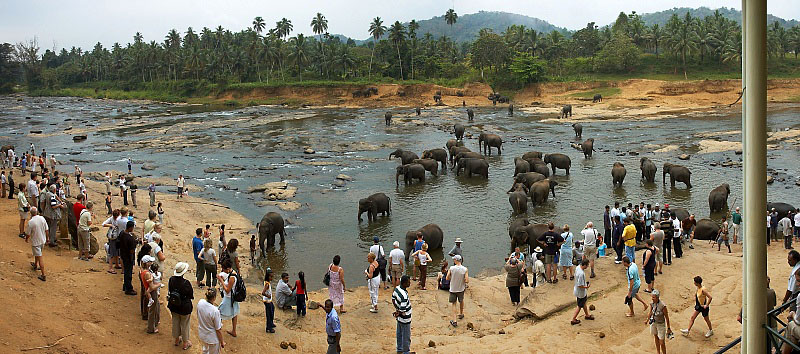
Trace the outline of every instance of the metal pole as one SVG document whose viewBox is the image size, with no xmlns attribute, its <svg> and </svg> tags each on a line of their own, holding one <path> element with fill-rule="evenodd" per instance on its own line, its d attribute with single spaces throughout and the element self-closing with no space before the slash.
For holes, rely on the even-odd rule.
<svg viewBox="0 0 800 354">
<path fill-rule="evenodd" d="M 743 39 L 746 43 L 745 54 L 746 62 L 744 75 L 746 80 L 745 87 L 745 114 L 743 131 L 744 189 L 746 193 L 744 201 L 744 211 L 748 221 L 745 225 L 746 269 L 745 277 L 747 285 L 745 289 L 748 304 L 744 321 L 744 334 L 746 341 L 743 345 L 743 351 L 747 353 L 766 353 L 766 333 L 764 327 L 766 320 L 766 250 L 765 237 L 766 221 L 765 217 L 766 205 L 766 39 L 766 0 L 746 0 L 745 29 Z"/>
<path fill-rule="evenodd" d="M 746 87 L 746 53 L 747 43 L 745 34 L 747 21 L 746 17 L 747 11 L 747 0 L 741 0 L 742 8 L 741 31 L 742 37 L 741 60 L 741 84 L 743 95 Z M 742 272 L 743 280 L 742 307 L 742 328 L 743 332 L 741 336 L 742 339 L 740 348 L 742 353 L 746 354 L 745 349 L 747 345 L 747 336 L 744 330 L 744 323 L 746 323 L 747 313 L 747 299 L 748 277 L 746 276 L 748 263 L 747 260 L 748 257 L 744 256 Z M 741 135 L 742 147 L 744 150 L 745 140 L 744 130 L 746 119 L 746 103 L 747 99 L 743 96 L 742 102 L 741 121 Z M 746 200 L 748 195 L 746 188 L 747 178 L 743 171 L 742 190 L 742 201 Z M 745 217 L 739 230 L 739 237 L 744 238 L 748 216 L 743 209 Z M 743 242 L 743 254 L 746 254 L 746 242 Z M 730 207 L 736 207 L 736 204 Z"/>
</svg>

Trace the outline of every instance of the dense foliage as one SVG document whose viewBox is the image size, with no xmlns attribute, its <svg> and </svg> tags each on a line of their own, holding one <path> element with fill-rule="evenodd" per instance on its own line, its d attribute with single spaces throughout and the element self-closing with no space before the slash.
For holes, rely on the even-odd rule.
<svg viewBox="0 0 800 354">
<path fill-rule="evenodd" d="M 15 76 L 22 76 L 29 90 L 44 89 L 52 90 L 77 86 L 138 90 L 155 87 L 166 88 L 180 95 L 204 94 L 210 87 L 221 88 L 253 82 L 255 86 L 291 84 L 306 82 L 370 82 L 416 80 L 455 84 L 482 80 L 496 87 L 517 87 L 546 80 L 583 80 L 601 75 L 670 74 L 687 78 L 692 70 L 735 74 L 740 71 L 741 31 L 737 23 L 718 12 L 704 18 L 694 18 L 688 11 L 681 16 L 674 12 L 664 25 L 647 26 L 640 15 L 621 13 L 613 24 L 602 28 L 592 23 L 575 32 L 553 30 L 546 33 L 522 26 L 513 25 L 498 33 L 485 27 L 472 42 L 459 44 L 446 36 L 435 37 L 429 33 L 420 34 L 418 22 L 385 24 L 379 16 L 369 24 L 371 40 L 359 45 L 353 40 L 329 35 L 327 18 L 318 13 L 309 24 L 315 36 L 293 35 L 294 25 L 284 18 L 269 29 L 261 17 L 256 17 L 249 28 L 235 33 L 224 28 L 178 31 L 173 29 L 160 41 L 148 41 L 138 32 L 133 37 L 133 41 L 124 45 L 116 43 L 109 49 L 98 43 L 89 51 L 74 47 L 56 52 L 49 50 L 40 55 L 36 41 L 0 46 L 0 89 L 8 89 Z M 800 51 L 800 24 L 788 29 L 775 22 L 768 27 L 768 48 L 771 62 L 787 61 L 786 54 L 797 56 Z M 450 9 L 442 18 L 444 25 L 452 28 L 461 19 Z M 778 66 L 791 75 L 797 75 L 797 65 Z"/>
</svg>

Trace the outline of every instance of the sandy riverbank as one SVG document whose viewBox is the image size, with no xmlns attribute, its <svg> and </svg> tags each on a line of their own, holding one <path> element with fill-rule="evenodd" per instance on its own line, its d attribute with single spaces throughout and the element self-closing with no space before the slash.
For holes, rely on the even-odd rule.
<svg viewBox="0 0 800 354">
<path fill-rule="evenodd" d="M 447 327 L 449 312 L 446 293 L 434 290 L 420 291 L 414 286 L 410 291 L 414 314 L 412 329 L 412 350 L 425 353 L 550 352 L 575 352 L 589 346 L 609 349 L 613 352 L 652 352 L 652 338 L 644 325 L 645 315 L 640 312 L 634 319 L 624 317 L 625 272 L 608 257 L 598 261 L 598 278 L 592 280 L 590 304 L 596 305 L 596 321 L 586 321 L 576 326 L 569 325 L 573 303 L 572 285 L 569 281 L 521 291 L 528 299 L 522 304 L 535 315 L 518 321 L 513 315 L 520 311 L 510 304 L 502 275 L 481 275 L 473 279 L 467 292 L 466 317 L 458 328 Z M 0 332 L 23 334 L 7 336 L 0 342 L 12 351 L 49 344 L 64 336 L 71 335 L 54 347 L 41 352 L 100 353 L 133 352 L 146 345 L 154 352 L 181 352 L 171 345 L 169 311 L 162 309 L 161 334 L 145 335 L 145 323 L 138 318 L 138 297 L 124 296 L 121 291 L 122 274 L 110 275 L 101 261 L 103 250 L 92 262 L 77 261 L 77 251 L 61 248 L 44 250 L 48 281 L 44 283 L 36 279 L 28 264 L 30 253 L 29 245 L 15 236 L 18 220 L 15 200 L 1 199 L 0 204 L 0 235 L 7 241 L 0 244 L 0 273 L 5 286 L 0 287 L 0 294 L 8 308 L 7 317 L 18 320 L 0 322 Z M 655 280 L 669 309 L 675 332 L 686 326 L 694 304 L 691 277 L 698 274 L 703 276 L 714 297 L 711 313 L 716 335 L 708 340 L 702 337 L 706 325 L 699 321 L 689 339 L 679 335 L 668 343 L 669 350 L 685 353 L 708 353 L 739 336 L 740 326 L 735 320 L 741 304 L 741 246 L 735 245 L 733 254 L 719 253 L 704 242 L 698 242 L 695 250 L 686 250 L 684 259 L 678 259 Z M 324 311 L 310 309 L 307 318 L 297 319 L 294 313 L 280 312 L 276 315 L 277 334 L 264 334 L 263 307 L 256 297 L 261 288 L 253 277 L 247 277 L 251 297 L 241 307 L 238 338 L 227 338 L 227 352 L 282 352 L 279 346 L 282 341 L 297 343 L 297 352 L 315 353 L 324 351 Z M 245 239 L 252 226 L 249 220 L 223 206 L 192 197 L 179 201 L 172 195 L 159 193 L 157 199 L 163 202 L 166 211 L 164 236 L 168 268 L 172 268 L 177 261 L 191 261 L 190 239 L 194 229 L 205 224 L 227 224 L 230 236 Z M 368 313 L 369 298 L 363 279 L 345 279 L 350 289 L 344 297 L 348 314 L 342 315 L 343 338 L 342 345 L 345 352 L 390 352 L 394 350 L 394 321 L 391 316 L 390 290 L 381 290 L 379 314 Z M 778 296 L 785 292 L 788 269 L 782 244 L 775 242 L 769 249 L 768 271 Z M 144 216 L 148 210 L 146 194 L 142 189 L 135 215 Z M 89 195 L 94 201 L 105 188 L 100 183 L 89 181 Z M 327 290 L 309 294 L 309 299 L 320 302 L 327 298 Z M 192 318 L 192 341 L 197 344 L 196 319 Z M 321 281 L 310 275 L 322 271 L 307 270 L 309 282 Z M 245 271 L 250 268 L 249 260 L 241 259 Z M 120 207 L 121 199 L 115 198 L 114 207 Z M 465 249 L 466 259 L 474 249 Z M 99 240 L 103 242 L 102 232 L 96 232 Z M 195 289 L 196 301 L 202 292 Z M 102 204 L 95 211 L 102 215 Z M 498 268 L 503 255 L 498 255 Z"/>
</svg>

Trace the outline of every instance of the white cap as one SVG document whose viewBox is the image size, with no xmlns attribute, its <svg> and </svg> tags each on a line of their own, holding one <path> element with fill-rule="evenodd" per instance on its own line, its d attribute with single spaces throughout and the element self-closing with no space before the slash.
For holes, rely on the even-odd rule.
<svg viewBox="0 0 800 354">
<path fill-rule="evenodd" d="M 142 257 L 141 262 L 144 263 L 151 263 L 155 261 L 155 260 L 152 256 L 148 255 L 146 255 Z"/>
<path fill-rule="evenodd" d="M 393 247 L 398 248 L 399 248 L 399 241 L 394 241 L 393 243 Z"/>
<path fill-rule="evenodd" d="M 452 257 L 454 261 L 459 261 L 459 263 L 462 259 L 463 258 L 459 255 L 455 255 Z"/>
</svg>

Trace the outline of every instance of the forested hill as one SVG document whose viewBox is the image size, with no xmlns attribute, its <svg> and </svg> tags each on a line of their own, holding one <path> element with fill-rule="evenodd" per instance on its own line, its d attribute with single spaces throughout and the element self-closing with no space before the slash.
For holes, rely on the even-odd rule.
<svg viewBox="0 0 800 354">
<path fill-rule="evenodd" d="M 733 20 L 740 24 L 741 22 L 741 12 L 735 9 L 722 7 L 716 10 L 706 7 L 692 8 L 680 7 L 653 13 L 641 14 L 642 19 L 646 25 L 651 26 L 654 24 L 658 24 L 663 27 L 668 21 L 672 14 L 677 14 L 682 17 L 688 11 L 692 17 L 699 18 L 704 18 L 708 16 L 713 16 L 715 11 L 719 11 L 722 16 L 728 19 Z M 788 20 L 769 14 L 767 16 L 767 23 L 771 24 L 776 21 L 786 28 L 792 27 L 799 24 L 800 22 L 794 19 Z"/>
<path fill-rule="evenodd" d="M 562 31 L 567 29 L 557 27 L 541 19 L 513 13 L 480 11 L 480 12 L 472 14 L 459 15 L 456 23 L 451 26 L 447 24 L 443 16 L 439 16 L 426 20 L 418 20 L 419 28 L 416 32 L 421 36 L 426 33 L 430 33 L 435 38 L 446 36 L 458 42 L 469 42 L 475 40 L 478 36 L 479 31 L 484 28 L 488 28 L 499 34 L 503 32 L 512 25 L 522 25 L 529 29 L 533 29 L 541 33 L 548 33 L 554 30 Z M 407 26 L 408 22 L 403 25 Z"/>
</svg>

